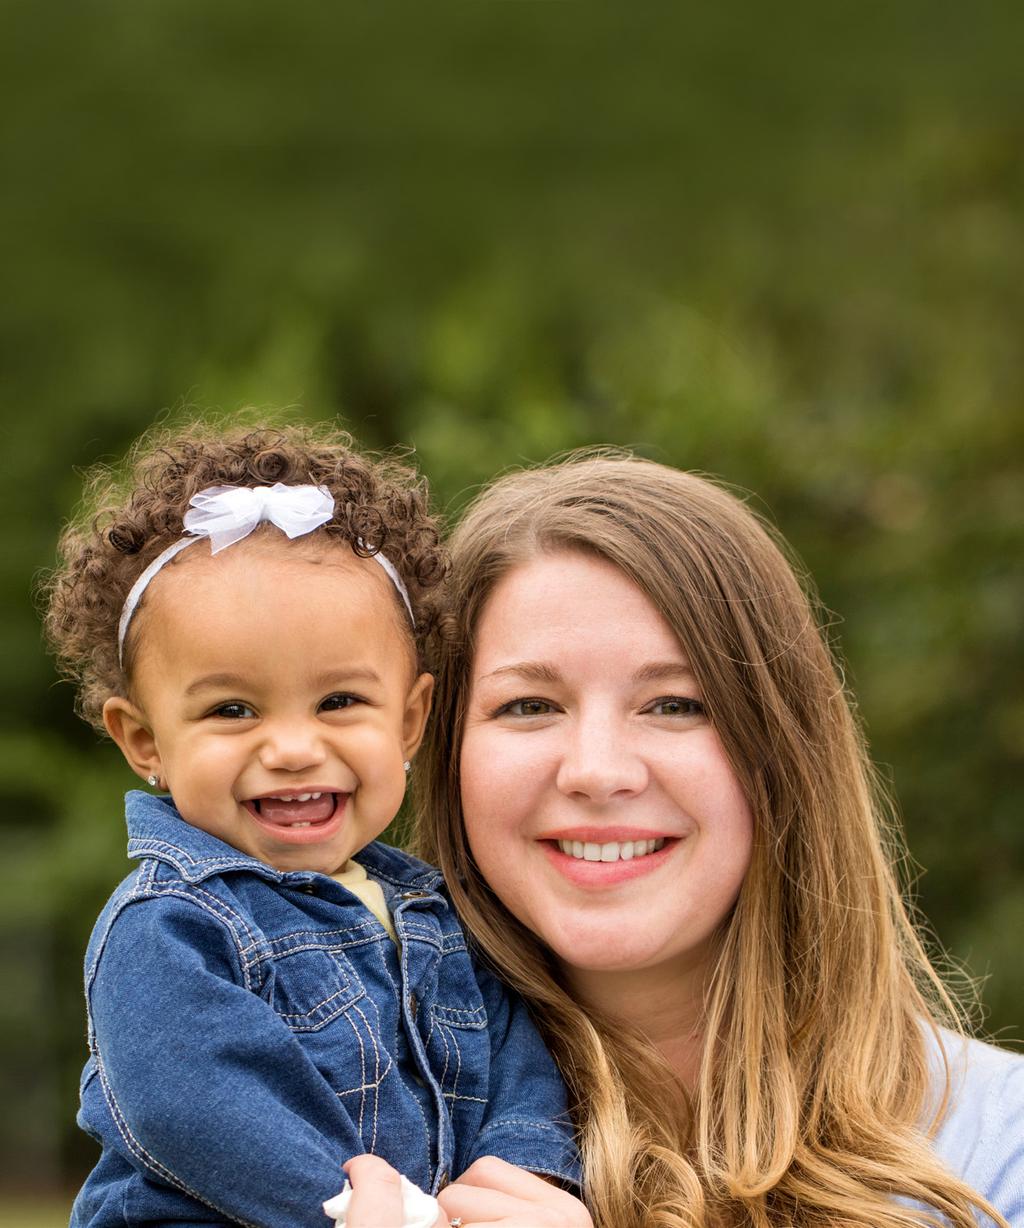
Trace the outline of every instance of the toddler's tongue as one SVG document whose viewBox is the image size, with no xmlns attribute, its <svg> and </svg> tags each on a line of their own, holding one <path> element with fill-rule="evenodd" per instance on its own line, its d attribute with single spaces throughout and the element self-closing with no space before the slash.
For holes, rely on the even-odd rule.
<svg viewBox="0 0 1024 1228">
<path fill-rule="evenodd" d="M 330 818 L 335 810 L 335 793 L 324 793 L 318 798 L 302 801 L 267 797 L 259 799 L 259 812 L 264 821 L 285 826 L 301 823 L 312 823 L 321 822 Z"/>
</svg>

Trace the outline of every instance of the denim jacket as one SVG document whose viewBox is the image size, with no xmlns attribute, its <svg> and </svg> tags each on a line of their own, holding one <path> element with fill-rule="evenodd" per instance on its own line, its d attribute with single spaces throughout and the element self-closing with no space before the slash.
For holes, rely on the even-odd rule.
<svg viewBox="0 0 1024 1228">
<path fill-rule="evenodd" d="M 375 842 L 356 858 L 381 885 L 401 944 L 397 947 L 365 906 L 331 878 L 314 872 L 280 872 L 181 820 L 169 799 L 133 792 L 127 795 L 129 854 L 141 863 L 115 891 L 97 921 L 86 955 L 89 1058 L 83 1071 L 79 1123 L 102 1147 L 102 1155 L 75 1202 L 71 1228 L 232 1222 L 269 1228 L 327 1228 L 321 1206 L 342 1184 L 341 1162 L 360 1152 L 378 1153 L 422 1188 L 435 1191 L 486 1153 L 566 1182 L 578 1184 L 579 1172 L 562 1080 L 520 1001 L 472 960 L 437 871 L 402 852 Z"/>
</svg>

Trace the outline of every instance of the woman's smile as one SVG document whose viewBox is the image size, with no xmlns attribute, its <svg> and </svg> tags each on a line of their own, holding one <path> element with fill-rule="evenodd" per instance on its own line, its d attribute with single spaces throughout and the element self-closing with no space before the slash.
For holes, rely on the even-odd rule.
<svg viewBox="0 0 1024 1228">
<path fill-rule="evenodd" d="M 668 841 L 664 836 L 649 839 L 607 840 L 591 840 L 565 839 L 554 842 L 543 841 L 544 849 L 555 869 L 578 887 L 585 888 L 604 889 L 649 874 L 664 864 L 677 841 Z"/>
</svg>

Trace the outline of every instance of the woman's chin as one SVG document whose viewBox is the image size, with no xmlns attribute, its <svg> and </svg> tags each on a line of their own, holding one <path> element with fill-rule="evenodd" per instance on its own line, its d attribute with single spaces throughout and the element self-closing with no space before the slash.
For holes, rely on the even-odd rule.
<svg viewBox="0 0 1024 1228">
<path fill-rule="evenodd" d="M 562 935 L 551 944 L 553 952 L 564 970 L 570 975 L 574 972 L 585 974 L 612 974 L 637 971 L 657 966 L 664 957 L 657 944 L 638 936 L 624 935 L 619 931 L 606 933 L 593 933 L 570 937 Z"/>
</svg>

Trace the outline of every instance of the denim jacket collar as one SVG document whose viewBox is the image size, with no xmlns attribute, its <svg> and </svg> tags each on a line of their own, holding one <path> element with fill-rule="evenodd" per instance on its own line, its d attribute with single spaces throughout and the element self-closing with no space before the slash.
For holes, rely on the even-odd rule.
<svg viewBox="0 0 1024 1228">
<path fill-rule="evenodd" d="M 230 845 L 182 819 L 169 796 L 155 797 L 138 789 L 126 794 L 126 815 L 129 835 L 128 854 L 130 858 L 151 858 L 167 863 L 188 883 L 198 883 L 210 877 L 233 871 L 244 871 L 277 883 L 300 886 L 323 876 L 314 871 L 280 871 Z M 411 889 L 434 895 L 441 884 L 441 873 L 409 858 L 399 850 L 375 842 L 360 851 L 354 859 L 371 871 L 375 878 L 398 889 Z"/>
</svg>

